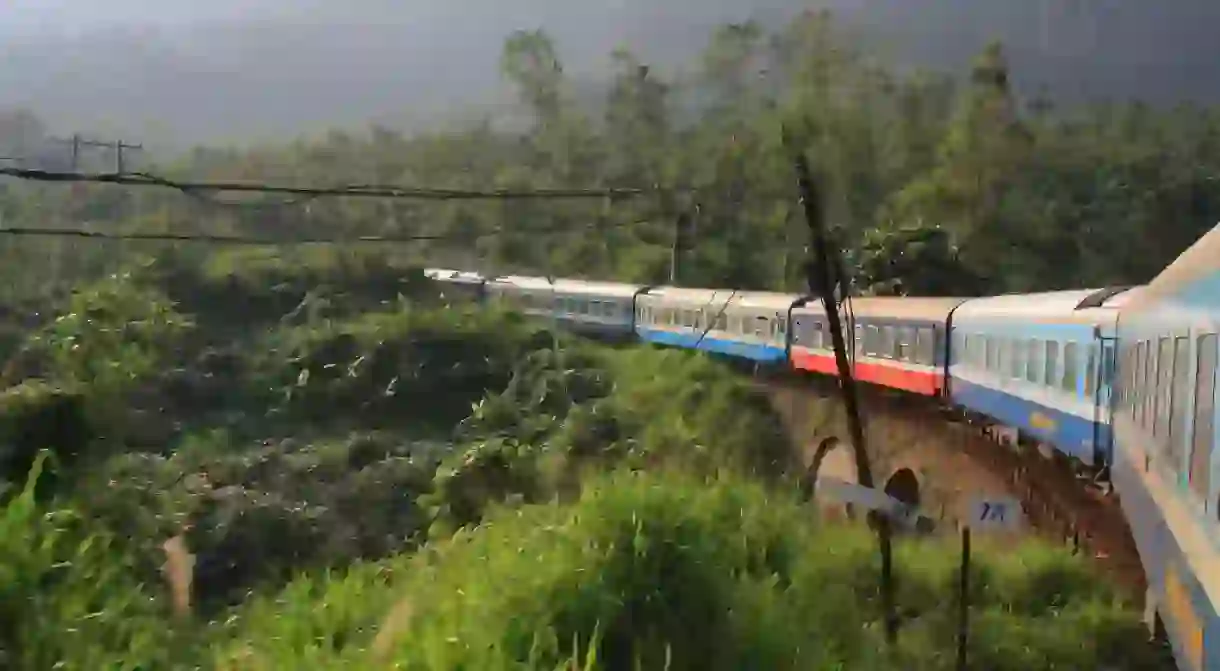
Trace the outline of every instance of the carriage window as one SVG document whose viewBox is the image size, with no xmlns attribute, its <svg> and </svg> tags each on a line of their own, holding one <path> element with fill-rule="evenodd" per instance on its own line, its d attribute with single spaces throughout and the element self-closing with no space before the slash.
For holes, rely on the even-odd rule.
<svg viewBox="0 0 1220 671">
<path fill-rule="evenodd" d="M 764 337 L 770 330 L 769 320 L 765 317 L 761 316 L 757 316 L 754 320 L 754 326 L 753 335 L 760 337 Z"/>
<path fill-rule="evenodd" d="M 776 321 L 776 332 L 778 337 L 782 339 L 786 337 L 787 331 L 787 317 L 779 317 Z"/>
<path fill-rule="evenodd" d="M 865 355 L 871 356 L 874 352 L 875 348 L 874 344 L 877 338 L 876 327 L 870 326 L 866 327 L 862 327 L 862 350 Z M 861 327 L 857 327 L 859 331 Z"/>
<path fill-rule="evenodd" d="M 1043 383 L 1046 387 L 1054 386 L 1055 382 L 1058 378 L 1059 350 L 1059 343 L 1056 341 L 1045 341 L 1045 351 Z"/>
<path fill-rule="evenodd" d="M 1018 380 L 1024 379 L 1026 374 L 1025 368 L 1027 355 L 1027 344 L 1025 340 L 1015 339 L 1012 343 L 1012 350 L 1010 372 L 1011 377 Z"/>
<path fill-rule="evenodd" d="M 1128 406 L 1128 410 L 1133 420 L 1136 414 L 1135 411 L 1138 395 L 1138 390 L 1137 379 L 1141 364 L 1140 353 L 1140 349 L 1137 342 L 1130 343 L 1129 360 L 1128 358 L 1129 368 L 1126 377 L 1127 389 L 1125 393 L 1125 401 Z"/>
<path fill-rule="evenodd" d="M 914 330 L 906 327 L 901 327 L 896 330 L 896 338 L 894 344 L 893 354 L 898 360 L 905 361 L 911 361 L 913 358 L 912 354 L 913 336 Z"/>
<path fill-rule="evenodd" d="M 1087 358 L 1085 364 L 1085 388 L 1084 390 L 1086 398 L 1094 398 L 1098 368 L 1098 354 L 1096 346 L 1089 346 L 1087 353 Z"/>
<path fill-rule="evenodd" d="M 1044 367 L 1046 349 L 1043 341 L 1035 339 L 1027 342 L 1027 350 L 1028 354 L 1027 365 L 1027 380 L 1032 383 L 1039 384 L 1042 382 L 1042 374 Z"/>
<path fill-rule="evenodd" d="M 1136 374 L 1138 378 L 1136 382 L 1136 421 L 1142 428 L 1148 428 L 1148 383 L 1157 369 L 1157 352 L 1148 346 L 1148 340 L 1144 340 L 1139 346 L 1139 360 L 1136 364 Z"/>
<path fill-rule="evenodd" d="M 1061 387 L 1065 390 L 1073 393 L 1077 393 L 1078 369 L 1078 344 L 1074 342 L 1068 342 L 1064 344 L 1063 353 L 1063 372 L 1061 378 Z"/>
<path fill-rule="evenodd" d="M 1190 486 L 1202 499 L 1207 500 L 1210 487 L 1210 469 L 1211 455 L 1214 448 L 1215 386 L 1217 363 L 1217 334 L 1208 334 L 1197 338 L 1197 361 L 1193 436 L 1189 476 Z"/>
<path fill-rule="evenodd" d="M 934 365 L 935 361 L 935 331 L 930 328 L 918 328 L 915 332 L 914 358 L 916 362 L 926 365 Z"/>
<path fill-rule="evenodd" d="M 1156 390 L 1153 414 L 1155 420 L 1153 424 L 1153 434 L 1155 438 L 1166 438 L 1168 431 L 1168 426 L 1171 404 L 1172 389 L 1170 385 L 1173 367 L 1173 344 L 1171 338 L 1163 337 L 1158 340 L 1159 353 L 1158 358 L 1158 366 L 1156 380 Z"/>
<path fill-rule="evenodd" d="M 878 340 L 876 344 L 876 353 L 879 357 L 888 358 L 892 357 L 894 334 L 893 327 L 877 327 Z"/>
<path fill-rule="evenodd" d="M 1122 404 L 1129 409 L 1134 391 L 1134 386 L 1133 382 L 1134 374 L 1136 350 L 1135 346 L 1128 344 L 1126 350 L 1119 363 L 1119 372 L 1115 376 L 1121 378 L 1122 392 Z"/>
<path fill-rule="evenodd" d="M 1187 452 L 1186 424 L 1189 408 L 1191 362 L 1190 357 L 1190 339 L 1185 337 L 1174 338 L 1174 365 L 1172 375 L 1170 410 L 1170 420 L 1168 434 L 1173 472 L 1180 472 L 1183 466 L 1183 457 Z"/>
<path fill-rule="evenodd" d="M 722 312 L 721 312 L 716 315 L 714 322 L 714 329 L 721 331 L 728 331 L 728 320 L 726 315 Z"/>
</svg>

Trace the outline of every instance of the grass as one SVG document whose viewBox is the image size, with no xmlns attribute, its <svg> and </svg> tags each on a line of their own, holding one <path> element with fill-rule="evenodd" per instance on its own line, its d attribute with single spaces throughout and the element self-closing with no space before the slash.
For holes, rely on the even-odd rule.
<svg viewBox="0 0 1220 671">
<path fill-rule="evenodd" d="M 819 526 L 795 499 L 733 475 L 704 480 L 680 473 L 616 473 L 588 481 L 579 502 L 496 510 L 480 528 L 428 546 L 417 556 L 357 567 L 343 576 L 303 578 L 277 597 L 249 604 L 232 626 L 235 637 L 217 649 L 218 660 L 260 660 L 248 668 L 579 669 L 952 669 L 954 633 L 952 599 L 957 557 L 954 548 L 938 541 L 906 542 L 899 551 L 899 603 L 905 620 L 899 648 L 887 652 L 880 637 L 874 542 L 868 533 L 853 527 Z M 999 670 L 1041 668 L 1155 668 L 1135 616 L 1084 564 L 1059 549 L 1031 543 L 1015 553 L 987 552 L 985 542 L 979 552 L 972 660 L 976 667 Z"/>
<path fill-rule="evenodd" d="M 66 308 L 74 317 L 54 320 L 30 337 L 0 402 L 0 669 L 257 669 L 939 669 L 952 667 L 957 548 L 935 541 L 903 541 L 896 561 L 903 630 L 898 648 L 881 645 L 875 542 L 865 529 L 822 524 L 789 486 L 800 465 L 767 398 L 725 365 L 688 352 L 602 346 L 552 334 L 503 313 L 442 306 L 388 264 L 354 256 L 315 264 L 308 255 L 287 261 L 251 252 L 178 268 L 165 259 L 76 292 Z M 1160 652 L 1144 644 L 1138 616 L 1079 560 L 1039 544 L 989 552 L 984 542 L 977 553 L 973 657 L 976 668 L 1153 668 Z M 252 306 L 263 313 L 240 329 L 232 318 Z"/>
</svg>

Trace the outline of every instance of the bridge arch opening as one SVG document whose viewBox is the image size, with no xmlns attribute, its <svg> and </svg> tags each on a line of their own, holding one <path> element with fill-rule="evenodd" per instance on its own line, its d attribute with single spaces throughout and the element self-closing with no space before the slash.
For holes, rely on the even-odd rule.
<svg viewBox="0 0 1220 671">
<path fill-rule="evenodd" d="M 884 490 L 887 495 L 902 502 L 914 507 L 920 507 L 921 501 L 920 484 L 918 478 L 912 469 L 904 467 L 897 470 L 890 476 L 885 485 Z"/>
</svg>

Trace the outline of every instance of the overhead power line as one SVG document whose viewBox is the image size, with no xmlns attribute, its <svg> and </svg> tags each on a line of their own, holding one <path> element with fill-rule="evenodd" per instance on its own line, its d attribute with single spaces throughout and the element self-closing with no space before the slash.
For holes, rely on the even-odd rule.
<svg viewBox="0 0 1220 671">
<path fill-rule="evenodd" d="M 623 222 L 615 224 L 598 223 L 543 229 L 508 229 L 504 227 L 496 227 L 477 233 L 429 233 L 398 235 L 333 236 L 329 237 L 309 236 L 294 237 L 284 236 L 258 236 L 153 232 L 111 232 L 72 228 L 0 227 L 0 236 L 39 237 L 68 237 L 103 240 L 178 242 L 267 246 L 326 244 L 362 244 L 366 243 L 405 244 L 433 241 L 443 241 L 469 243 L 486 238 L 508 233 L 543 236 L 577 234 L 636 226 L 640 222 Z"/>
<path fill-rule="evenodd" d="M 144 172 L 121 174 L 95 174 L 3 167 L 0 171 L 0 175 L 42 182 L 80 182 L 145 187 L 159 187 L 170 188 L 194 195 L 200 192 L 238 192 L 295 195 L 309 198 L 324 197 L 363 197 L 431 200 L 520 199 L 534 199 L 631 198 L 673 190 L 659 187 L 643 188 L 559 189 L 538 189 L 516 190 L 511 189 L 475 190 L 424 188 L 389 185 L 360 184 L 329 187 L 304 187 L 245 182 L 197 182 L 173 180 Z"/>
</svg>

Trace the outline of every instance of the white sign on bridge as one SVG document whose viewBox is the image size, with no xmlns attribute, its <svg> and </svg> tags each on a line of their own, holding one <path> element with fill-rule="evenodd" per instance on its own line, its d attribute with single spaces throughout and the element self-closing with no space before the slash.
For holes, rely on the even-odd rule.
<svg viewBox="0 0 1220 671">
<path fill-rule="evenodd" d="M 886 514 L 891 520 L 909 526 L 914 524 L 920 513 L 915 507 L 893 498 L 882 491 L 829 476 L 824 476 L 817 479 L 815 494 L 818 499 L 829 500 L 857 505 L 869 510 L 875 510 Z"/>
<path fill-rule="evenodd" d="M 977 531 L 986 532 L 1007 532 L 1016 530 L 1021 527 L 1023 519 L 1023 510 L 1019 501 L 1010 498 L 990 499 L 979 498 L 972 502 L 966 522 L 969 527 Z"/>
</svg>

